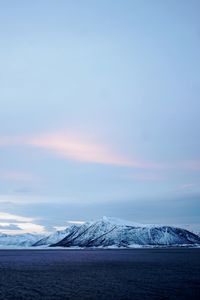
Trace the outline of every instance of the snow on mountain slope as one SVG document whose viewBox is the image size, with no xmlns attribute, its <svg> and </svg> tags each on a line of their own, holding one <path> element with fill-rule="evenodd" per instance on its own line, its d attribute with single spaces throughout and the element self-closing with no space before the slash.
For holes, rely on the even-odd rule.
<svg viewBox="0 0 200 300">
<path fill-rule="evenodd" d="M 0 234 L 0 248 L 7 247 L 7 246 L 22 247 L 29 247 L 33 245 L 37 240 L 42 238 L 45 235 L 40 235 L 27 233 L 25 234 L 14 235 Z"/>
<path fill-rule="evenodd" d="M 58 231 L 50 235 L 39 240 L 35 243 L 34 242 L 33 246 L 39 246 L 50 245 L 58 242 L 65 238 L 65 237 L 70 235 L 71 232 L 75 232 L 81 226 L 79 225 L 70 225 L 64 230 Z"/>
<path fill-rule="evenodd" d="M 169 226 L 141 225 L 130 222 L 126 222 L 119 220 L 111 218 L 106 218 L 104 216 L 102 220 L 91 222 L 85 223 L 74 230 L 72 229 L 70 230 L 70 234 L 66 235 L 66 237 L 60 241 L 50 246 L 58 246 L 69 247 L 73 246 L 84 247 L 106 247 L 111 246 L 122 247 L 120 246 L 129 247 L 135 245 L 183 245 L 200 244 L 200 237 L 184 229 L 177 228 Z"/>
<path fill-rule="evenodd" d="M 52 247 L 56 246 L 67 247 L 112 247 L 116 248 L 121 247 L 150 246 L 157 246 L 161 245 L 165 246 L 176 245 L 200 245 L 200 236 L 197 235 L 187 230 L 171 226 L 166 226 L 148 225 L 140 224 L 113 218 L 109 218 L 103 217 L 101 220 L 89 222 L 82 224 L 78 224 L 69 225 L 65 230 L 56 232 L 48 236 L 32 234 L 8 235 L 4 234 L 0 234 L 0 248 L 13 247 L 51 246 Z"/>
</svg>

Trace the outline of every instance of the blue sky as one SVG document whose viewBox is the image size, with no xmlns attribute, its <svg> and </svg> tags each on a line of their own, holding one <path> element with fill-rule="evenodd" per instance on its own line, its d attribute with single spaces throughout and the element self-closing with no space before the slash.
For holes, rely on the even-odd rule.
<svg viewBox="0 0 200 300">
<path fill-rule="evenodd" d="M 86 220 L 98 218 L 104 215 L 123 218 L 145 223 L 186 224 L 199 224 L 200 168 L 200 117 L 200 40 L 199 1 L 73 1 L 10 1 L 0 3 L 0 34 L 1 38 L 0 57 L 0 231 L 15 232 L 52 230 L 56 226 L 64 226 L 68 220 Z"/>
</svg>

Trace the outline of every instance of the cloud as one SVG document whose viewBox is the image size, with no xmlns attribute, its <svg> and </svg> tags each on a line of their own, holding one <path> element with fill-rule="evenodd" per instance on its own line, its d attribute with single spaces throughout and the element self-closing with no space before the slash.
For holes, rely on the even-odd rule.
<svg viewBox="0 0 200 300">
<path fill-rule="evenodd" d="M 79 136 L 72 135 L 61 133 L 57 133 L 53 134 L 49 134 L 43 135 L 30 139 L 28 143 L 32 146 L 48 150 L 64 158 L 87 163 L 107 164 L 114 165 L 125 166 L 137 168 L 157 168 L 161 166 L 155 163 L 147 162 L 136 159 L 135 160 L 127 158 L 118 154 L 106 145 L 93 142 L 87 140 Z"/>
<path fill-rule="evenodd" d="M 21 231 L 25 232 L 34 233 L 45 233 L 46 231 L 45 227 L 44 226 L 32 223 L 17 223 L 17 225 L 21 230 Z"/>
<path fill-rule="evenodd" d="M 54 226 L 53 228 L 57 230 L 57 231 L 61 231 L 66 229 L 66 227 L 68 227 L 70 225 L 76 224 L 74 225 L 78 224 L 76 225 L 81 225 L 85 223 L 85 221 L 75 220 L 70 221 L 72 220 L 65 222 L 68 223 L 64 226 Z"/>
<path fill-rule="evenodd" d="M 20 230 L 19 226 L 15 225 L 17 224 L 7 223 L 0 223 L 0 231 L 3 230 L 1 231 L 6 232 L 7 230 L 11 231 L 9 230 Z"/>
<path fill-rule="evenodd" d="M 108 164 L 111 165 L 125 166 L 135 168 L 147 169 L 156 168 L 163 168 L 160 164 L 142 160 L 138 159 L 134 159 L 125 157 L 119 154 L 106 144 L 97 143 L 93 141 L 89 140 L 81 135 L 73 134 L 65 132 L 58 132 L 54 133 L 50 133 L 37 135 L 36 136 L 16 137 L 12 138 L 6 137 L 0 139 L 0 147 L 13 146 L 27 146 L 46 150 L 62 158 L 70 160 L 78 161 L 84 163 Z"/>
<path fill-rule="evenodd" d="M 2 212 L 0 212 L 0 221 L 3 220 L 13 221 L 22 222 L 32 222 L 33 220 L 33 218 L 21 216 L 13 214 Z"/>
<path fill-rule="evenodd" d="M 35 218 L 26 217 L 18 215 L 2 212 L 0 212 L 0 232 L 2 232 L 8 234 L 13 234 L 32 233 L 46 233 L 46 230 L 44 226 L 37 224 L 34 223 Z"/>
<path fill-rule="evenodd" d="M 177 190 L 190 190 L 195 187 L 198 186 L 194 183 L 186 183 L 188 184 L 184 184 L 177 187 Z"/>
<path fill-rule="evenodd" d="M 68 224 L 84 224 L 85 222 L 86 221 L 81 221 L 75 220 L 73 221 L 67 221 Z"/>
<path fill-rule="evenodd" d="M 67 131 L 56 131 L 58 132 L 44 133 L 35 135 L 8 137 L 0 137 L 0 147 L 8 147 L 13 146 L 38 148 L 53 154 L 63 159 L 71 160 L 86 163 L 106 164 L 109 165 L 123 166 L 138 169 L 147 169 L 151 170 L 155 169 L 166 170 L 183 169 L 195 171 L 200 171 L 200 161 L 196 160 L 181 161 L 174 163 L 159 163 L 137 158 L 129 158 L 120 154 L 108 144 L 97 142 L 90 138 L 84 136 L 84 134 L 78 134 Z M 32 180 L 33 178 L 31 174 L 26 174 L 15 172 L 10 172 L 0 175 L 9 178 L 17 180 Z"/>
<path fill-rule="evenodd" d="M 67 226 L 54 226 L 53 228 L 57 231 L 61 231 L 66 229 Z"/>
</svg>

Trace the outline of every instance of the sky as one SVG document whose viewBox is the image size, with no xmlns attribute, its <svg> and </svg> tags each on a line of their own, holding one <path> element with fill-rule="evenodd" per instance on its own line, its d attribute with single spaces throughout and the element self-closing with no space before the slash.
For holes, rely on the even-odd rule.
<svg viewBox="0 0 200 300">
<path fill-rule="evenodd" d="M 185 1 L 179 0 L 162 1 L 158 0 L 114 0 L 36 1 L 9 0 L 0 2 L 0 203 L 0 232 L 13 233 L 36 232 L 40 233 L 49 232 L 73 222 L 97 219 L 105 215 L 144 223 L 167 224 L 181 224 L 200 228 L 200 47 L 200 20 L 199 16 L 200 4 L 198 0 Z"/>
</svg>

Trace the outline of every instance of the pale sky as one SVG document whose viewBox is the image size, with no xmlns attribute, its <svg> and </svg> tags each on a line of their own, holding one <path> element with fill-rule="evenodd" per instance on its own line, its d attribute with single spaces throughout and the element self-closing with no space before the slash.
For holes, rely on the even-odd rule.
<svg viewBox="0 0 200 300">
<path fill-rule="evenodd" d="M 14 233 L 19 232 L 36 232 L 52 231 L 56 227 L 65 226 L 68 221 L 82 221 L 99 218 L 105 215 L 143 223 L 200 225 L 200 20 L 199 16 L 200 4 L 198 0 L 185 1 L 179 0 L 162 1 L 158 0 L 114 0 L 36 1 L 9 0 L 0 2 L 0 203 L 0 232 Z"/>
</svg>

